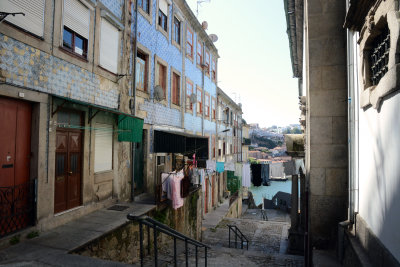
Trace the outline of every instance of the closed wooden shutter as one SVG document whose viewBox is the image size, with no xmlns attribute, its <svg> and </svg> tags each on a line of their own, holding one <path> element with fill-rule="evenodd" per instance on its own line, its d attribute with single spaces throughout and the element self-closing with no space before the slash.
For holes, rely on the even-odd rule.
<svg viewBox="0 0 400 267">
<path fill-rule="evenodd" d="M 167 17 L 168 15 L 168 4 L 166 0 L 159 0 L 159 8 Z"/>
<path fill-rule="evenodd" d="M 118 73 L 118 55 L 119 33 L 118 29 L 111 24 L 106 19 L 102 18 L 101 23 L 100 49 L 100 65 L 110 71 L 114 73 Z"/>
<path fill-rule="evenodd" d="M 70 29 L 88 40 L 89 38 L 90 16 L 90 10 L 78 0 L 64 0 L 64 25 Z"/>
<path fill-rule="evenodd" d="M 113 126 L 108 124 L 104 124 L 96 123 L 95 138 L 95 146 L 94 171 L 97 172 L 112 170 L 112 166 L 113 144 Z"/>
<path fill-rule="evenodd" d="M 0 11 L 3 12 L 13 13 L 18 12 L 24 12 L 25 16 L 21 15 L 17 15 L 13 16 L 12 15 L 8 15 L 5 20 L 21 28 L 38 36 L 43 36 L 44 30 L 44 18 L 45 4 L 45 0 L 34 0 L 36 1 L 28 0 L 0 0 Z"/>
</svg>

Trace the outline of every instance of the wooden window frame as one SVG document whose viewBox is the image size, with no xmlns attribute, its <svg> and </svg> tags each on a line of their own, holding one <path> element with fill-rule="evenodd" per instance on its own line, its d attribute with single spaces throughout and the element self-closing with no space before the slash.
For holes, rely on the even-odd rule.
<svg viewBox="0 0 400 267">
<path fill-rule="evenodd" d="M 217 104 L 216 98 L 212 97 L 211 98 L 211 118 L 212 120 L 216 120 L 216 116 Z M 213 107 L 214 105 L 214 109 Z"/>
<path fill-rule="evenodd" d="M 173 35 L 172 39 L 172 43 L 180 50 L 181 49 L 182 35 L 182 21 L 178 16 L 174 15 L 173 18 L 173 30 L 172 35 Z M 179 30 L 178 34 L 177 34 L 176 30 L 176 26 L 177 26 L 176 22 L 179 22 Z M 177 39 L 176 41 L 177 37 L 178 35 L 178 41 Z"/>
<path fill-rule="evenodd" d="M 197 40 L 196 45 L 196 65 L 201 68 L 202 68 L 203 58 L 203 46 L 200 40 Z M 199 47 L 200 49 L 200 55 L 199 52 Z"/>
<path fill-rule="evenodd" d="M 213 57 L 212 62 L 211 71 L 211 75 L 212 81 L 216 82 L 216 61 L 215 57 Z"/>
<path fill-rule="evenodd" d="M 181 83 L 181 74 L 177 71 L 173 69 L 171 69 L 171 104 L 174 105 L 179 108 L 181 104 Z M 174 81 L 174 77 L 177 77 L 178 79 L 178 88 L 176 88 L 175 87 Z M 176 89 L 178 90 L 178 96 L 176 96 Z"/>
<path fill-rule="evenodd" d="M 187 57 L 193 61 L 194 55 L 194 35 L 193 30 L 189 27 L 187 25 L 186 34 L 186 52 L 185 52 Z M 189 42 L 190 38 L 188 38 L 188 32 L 190 32 L 192 36 L 191 41 L 192 42 Z M 190 54 L 188 54 L 188 46 L 190 46 Z"/>
<path fill-rule="evenodd" d="M 155 56 L 155 80 L 154 84 L 156 85 L 160 85 L 164 90 L 164 100 L 161 101 L 162 104 L 166 106 L 167 106 L 168 100 L 168 80 L 169 82 L 168 75 L 168 69 L 169 67 L 166 61 L 165 61 L 156 55 Z M 159 83 L 160 77 L 159 65 L 162 65 L 164 68 L 165 72 L 165 76 L 164 80 L 165 84 L 165 88 Z"/>
<path fill-rule="evenodd" d="M 87 60 L 88 56 L 88 40 L 75 32 L 64 25 L 63 24 L 62 33 L 62 48 L 71 53 L 72 53 L 76 56 L 84 59 Z M 83 40 L 83 44 L 82 55 L 81 55 L 75 51 L 75 45 L 76 37 L 80 38 Z M 72 36 L 71 37 L 72 41 L 71 39 L 72 44 L 70 45 L 73 47 L 69 47 L 65 46 L 64 37 L 64 31 L 65 31 L 69 32 Z"/>
<path fill-rule="evenodd" d="M 210 52 L 206 49 L 205 48 L 204 64 L 204 68 L 205 72 L 208 77 L 210 76 L 210 66 L 211 56 Z"/>
<path fill-rule="evenodd" d="M 164 14 L 160 9 L 159 4 L 161 0 L 157 0 L 157 6 L 156 23 L 156 27 L 158 31 L 160 31 L 169 41 L 169 27 L 170 29 L 169 23 L 170 13 L 169 8 L 169 4 L 166 5 L 168 5 L 168 9 L 167 13 L 169 14 Z M 166 21 L 165 24 L 166 29 L 161 26 L 160 23 L 160 13 L 165 16 Z"/>
<path fill-rule="evenodd" d="M 140 49 L 138 49 L 137 52 L 137 53 L 142 55 L 141 56 L 145 58 L 144 61 L 145 61 L 144 72 L 144 80 L 143 89 L 140 88 L 136 86 L 137 89 L 143 92 L 148 93 L 149 85 L 149 63 L 150 55 L 144 52 Z M 137 55 L 137 58 L 144 59 L 140 57 Z M 136 83 L 138 82 L 136 79 Z M 136 71 L 138 71 L 137 68 Z"/>
<path fill-rule="evenodd" d="M 210 115 L 210 94 L 207 92 L 205 92 L 204 104 L 204 108 L 205 118 L 209 119 Z M 208 106 L 207 103 L 207 98 L 208 100 Z"/>
<path fill-rule="evenodd" d="M 190 95 L 193 93 L 194 89 L 194 85 L 192 81 L 187 78 L 186 79 L 185 89 L 186 95 L 186 110 L 190 110 L 188 111 L 193 112 L 193 105 L 194 104 L 190 103 Z M 191 86 L 191 94 L 188 94 L 188 86 L 186 85 L 190 84 Z"/>
<path fill-rule="evenodd" d="M 203 112 L 203 90 L 199 87 L 197 87 L 196 90 L 197 103 L 196 108 L 197 116 L 201 116 Z M 199 101 L 199 91 L 200 93 L 200 100 L 202 101 Z"/>
</svg>

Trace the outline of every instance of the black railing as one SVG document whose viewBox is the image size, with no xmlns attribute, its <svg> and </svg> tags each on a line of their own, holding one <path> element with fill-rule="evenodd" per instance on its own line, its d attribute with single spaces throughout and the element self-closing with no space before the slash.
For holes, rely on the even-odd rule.
<svg viewBox="0 0 400 267">
<path fill-rule="evenodd" d="M 243 249 L 243 245 L 245 241 L 246 242 L 246 246 L 248 251 L 248 247 L 249 241 L 244 235 L 238 228 L 237 226 L 233 225 L 227 225 L 229 229 L 229 249 L 231 246 L 231 230 L 235 235 L 235 248 L 237 248 L 237 243 L 238 237 L 240 238 L 241 248 L 242 249 Z"/>
<path fill-rule="evenodd" d="M 150 255 L 151 246 L 150 237 L 150 228 L 153 228 L 154 234 L 154 239 L 153 243 L 154 249 L 154 266 L 157 267 L 158 265 L 158 253 L 157 236 L 159 232 L 166 234 L 173 237 L 174 243 L 174 266 L 178 266 L 177 257 L 177 248 L 176 243 L 177 239 L 181 240 L 185 242 L 185 256 L 186 266 L 190 265 L 189 264 L 188 254 L 188 244 L 195 245 L 195 261 L 197 267 L 198 265 L 198 248 L 204 248 L 205 252 L 205 266 L 207 266 L 207 251 L 210 247 L 205 244 L 193 239 L 186 236 L 174 230 L 166 225 L 159 222 L 147 216 L 135 216 L 128 213 L 127 218 L 130 220 L 139 222 L 140 254 L 140 258 L 141 266 L 143 266 L 144 257 L 143 238 L 143 225 L 147 225 L 147 229 L 148 247 L 147 245 L 148 254 Z"/>
<path fill-rule="evenodd" d="M 36 180 L 32 180 L 22 184 L 6 187 L 0 187 L 0 238 L 25 228 L 34 224 L 35 220 L 36 185 Z"/>
</svg>

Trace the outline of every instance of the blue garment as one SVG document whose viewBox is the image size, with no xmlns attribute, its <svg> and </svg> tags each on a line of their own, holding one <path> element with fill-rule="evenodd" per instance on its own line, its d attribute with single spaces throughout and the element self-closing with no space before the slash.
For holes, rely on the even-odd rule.
<svg viewBox="0 0 400 267">
<path fill-rule="evenodd" d="M 220 173 L 224 172 L 224 162 L 217 162 L 216 165 L 216 170 L 219 174 Z"/>
</svg>

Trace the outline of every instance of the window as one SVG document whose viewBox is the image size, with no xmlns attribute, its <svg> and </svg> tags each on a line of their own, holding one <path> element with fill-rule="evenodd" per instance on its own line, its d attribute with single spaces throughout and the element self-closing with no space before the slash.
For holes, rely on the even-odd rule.
<svg viewBox="0 0 400 267">
<path fill-rule="evenodd" d="M 212 61 L 211 74 L 212 79 L 215 83 L 216 79 L 216 60 L 215 61 L 214 57 Z"/>
<path fill-rule="evenodd" d="M 137 0 L 138 2 L 138 7 L 139 7 L 148 14 L 150 13 L 150 3 L 149 1 L 151 0 Z"/>
<path fill-rule="evenodd" d="M 180 20 L 178 20 L 175 16 L 174 19 L 174 40 L 176 44 L 180 46 L 181 36 L 181 24 Z"/>
<path fill-rule="evenodd" d="M 172 78 L 172 103 L 176 105 L 180 105 L 180 76 L 174 72 L 173 71 Z"/>
<path fill-rule="evenodd" d="M 106 20 L 107 19 L 102 18 L 101 21 L 100 49 L 100 65 L 106 69 L 114 73 L 118 73 L 118 63 L 119 41 L 119 30 Z"/>
<path fill-rule="evenodd" d="M 147 92 L 148 84 L 148 55 L 145 54 L 139 51 L 137 51 L 136 76 L 136 88 L 145 92 Z"/>
<path fill-rule="evenodd" d="M 212 97 L 211 106 L 211 117 L 212 119 L 216 119 L 216 99 Z"/>
<path fill-rule="evenodd" d="M 72 52 L 76 54 L 86 58 L 87 56 L 88 41 L 90 22 L 90 13 L 89 9 L 80 2 L 76 0 L 64 0 L 64 12 L 63 43 L 63 47 Z"/>
<path fill-rule="evenodd" d="M 104 124 L 96 123 L 95 138 L 95 142 L 94 165 L 94 172 L 98 172 L 112 170 L 113 140 L 113 126 L 109 124 Z"/>
<path fill-rule="evenodd" d="M 192 60 L 193 58 L 193 33 L 192 31 L 188 26 L 187 31 L 187 37 L 186 35 L 187 40 L 186 45 L 187 43 L 186 48 L 186 53 Z"/>
<path fill-rule="evenodd" d="M 202 90 L 199 88 L 197 88 L 197 113 L 198 115 L 202 114 L 203 110 L 202 95 Z"/>
<path fill-rule="evenodd" d="M 388 70 L 389 55 L 390 45 L 390 33 L 388 27 L 386 26 L 380 35 L 376 37 L 372 44 L 372 48 L 370 52 L 370 61 L 371 81 L 372 85 L 377 85 L 382 77 L 385 75 Z"/>
<path fill-rule="evenodd" d="M 16 0 L 1 0 L 0 8 L 1 12 L 15 13 L 16 12 L 23 12 L 26 16 L 20 15 L 16 15 L 14 16 L 10 15 L 5 18 L 6 21 L 35 35 L 42 37 L 44 32 L 44 20 L 45 0 L 26 1 Z"/>
<path fill-rule="evenodd" d="M 212 157 L 215 158 L 216 156 L 216 138 L 214 134 L 212 137 Z"/>
<path fill-rule="evenodd" d="M 166 32 L 168 32 L 168 4 L 166 0 L 159 0 L 158 20 L 158 25 Z"/>
<path fill-rule="evenodd" d="M 164 98 L 166 98 L 167 86 L 166 88 L 167 82 L 167 70 L 166 66 L 162 64 L 159 62 L 157 62 L 158 74 L 158 84 L 156 85 L 160 85 L 163 89 L 164 94 Z"/>
<path fill-rule="evenodd" d="M 202 46 L 201 42 L 199 40 L 197 43 L 197 64 L 201 66 L 201 65 L 203 61 Z"/>
<path fill-rule="evenodd" d="M 186 80 L 186 108 L 190 109 L 188 110 L 193 110 L 193 105 L 190 101 L 190 97 L 193 93 L 193 83 L 188 80 Z"/>
<path fill-rule="evenodd" d="M 209 118 L 210 104 L 210 97 L 208 93 L 205 93 L 205 101 L 204 105 L 205 111 L 205 117 L 208 118 Z"/>
<path fill-rule="evenodd" d="M 210 69 L 210 54 L 206 49 L 205 54 L 205 70 L 207 75 L 209 75 Z"/>
</svg>

